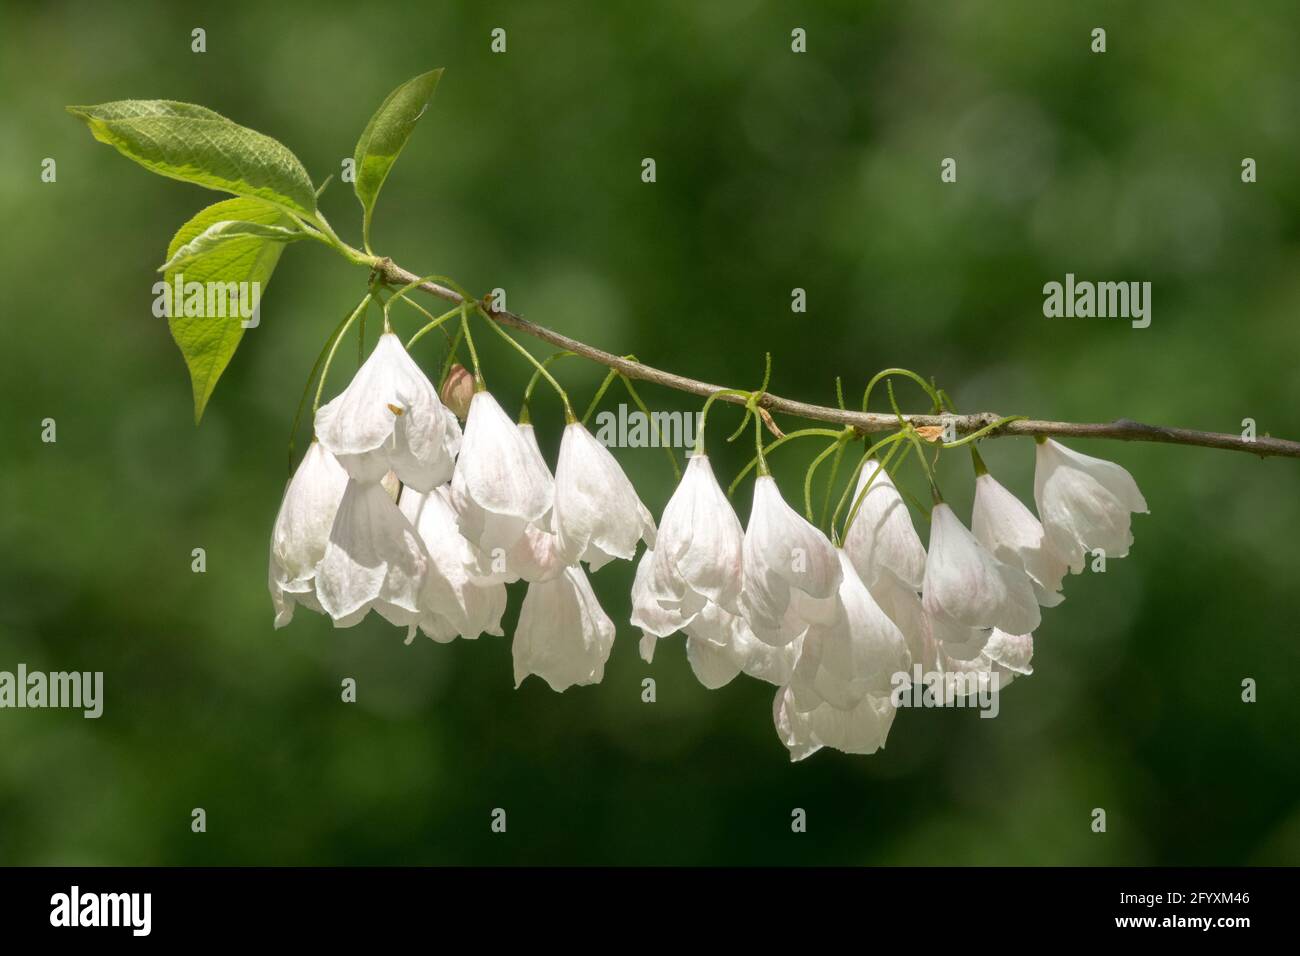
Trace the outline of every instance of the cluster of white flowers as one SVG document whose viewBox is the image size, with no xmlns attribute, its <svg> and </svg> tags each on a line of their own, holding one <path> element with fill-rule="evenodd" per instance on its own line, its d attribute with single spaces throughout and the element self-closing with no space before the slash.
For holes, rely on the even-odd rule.
<svg viewBox="0 0 1300 956">
<path fill-rule="evenodd" d="M 683 631 L 689 665 L 706 688 L 722 687 L 742 672 L 775 685 L 774 723 L 793 760 L 825 747 L 866 754 L 882 748 L 896 712 L 890 693 L 915 664 L 930 672 L 997 675 L 993 687 L 1028 673 L 1041 608 L 1058 605 L 1065 572 L 1079 573 L 1089 552 L 1124 557 L 1131 543 L 1130 515 L 1148 508 L 1127 470 L 1047 440 L 1037 443 L 1035 514 L 985 471 L 978 476 L 970 530 L 943 502 L 931 511 L 928 549 L 921 543 L 901 494 L 883 467 L 868 458 L 858 480 L 855 513 L 840 545 L 788 506 L 770 474 L 756 478 L 748 527 L 743 527 L 703 452 L 693 455 L 657 526 L 612 454 L 577 421 L 566 425 L 554 475 L 540 452 L 531 424 L 513 423 L 489 392 L 477 389 L 467 404 L 464 428 L 396 337 L 387 331 L 347 388 L 316 413 L 315 440 L 286 488 L 271 540 L 269 584 L 279 627 L 289 623 L 296 603 L 330 616 L 338 628 L 355 625 L 372 609 L 392 623 L 440 642 L 501 632 L 508 582 L 528 582 L 512 645 L 515 683 L 534 673 L 557 691 L 601 681 L 616 627 L 596 599 L 582 565 L 594 572 L 613 559 L 631 560 L 645 542 L 633 583 L 631 623 L 641 630 L 640 655 L 650 662 L 658 640 Z"/>
</svg>

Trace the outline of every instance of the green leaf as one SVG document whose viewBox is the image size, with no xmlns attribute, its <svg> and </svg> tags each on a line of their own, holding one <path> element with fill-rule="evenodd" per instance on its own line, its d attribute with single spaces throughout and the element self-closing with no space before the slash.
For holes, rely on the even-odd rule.
<svg viewBox="0 0 1300 956">
<path fill-rule="evenodd" d="M 408 140 L 416 124 L 427 108 L 443 71 L 439 68 L 407 81 L 389 94 L 369 121 L 358 142 L 354 154 L 354 189 L 364 209 L 363 233 L 368 251 L 371 218 L 375 202 L 392 166 Z"/>
<path fill-rule="evenodd" d="M 180 228 L 172 239 L 167 250 L 168 266 L 163 279 L 173 291 L 179 274 L 184 286 L 193 283 L 258 283 L 263 294 L 284 247 L 284 241 L 255 234 L 232 236 L 174 268 L 171 264 L 182 249 L 193 244 L 213 227 L 226 223 L 282 230 L 293 223 L 279 207 L 257 199 L 237 198 L 216 203 L 203 209 Z M 201 418 L 218 380 L 230 361 L 244 334 L 241 316 L 237 313 L 231 317 L 184 317 L 183 298 L 178 302 L 173 295 L 173 309 L 168 321 L 170 331 L 184 358 L 191 377 L 196 425 Z"/>
<path fill-rule="evenodd" d="M 240 220 L 222 220 L 214 223 L 194 238 L 177 249 L 159 271 L 170 272 L 181 270 L 196 260 L 216 251 L 221 245 L 243 239 L 257 239 L 285 243 L 305 238 L 306 234 L 299 229 Z"/>
<path fill-rule="evenodd" d="M 206 108 L 190 104 L 157 100 L 126 100 L 91 106 L 68 106 L 67 111 L 86 122 L 95 138 L 118 149 L 122 154 L 157 174 L 242 196 L 259 199 L 309 218 L 316 216 L 315 192 L 309 176 L 297 157 L 279 141 L 242 126 Z"/>
</svg>

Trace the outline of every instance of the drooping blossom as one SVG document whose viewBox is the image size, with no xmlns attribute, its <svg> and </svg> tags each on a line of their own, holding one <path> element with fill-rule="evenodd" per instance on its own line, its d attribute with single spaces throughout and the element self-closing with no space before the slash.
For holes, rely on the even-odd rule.
<svg viewBox="0 0 1300 956">
<path fill-rule="evenodd" d="M 488 391 L 478 391 L 471 401 L 460 451 L 451 480 L 451 501 L 456 511 L 461 532 L 490 566 L 499 566 L 522 539 L 529 525 L 535 525 L 551 510 L 554 492 L 553 479 L 540 456 Z"/>
<path fill-rule="evenodd" d="M 1045 608 L 1059 605 L 1065 598 L 1060 592 L 1062 580 L 1067 570 L 1067 565 L 1047 542 L 1043 526 L 1028 508 L 987 472 L 976 477 L 971 530 L 977 541 L 996 558 L 1025 572 L 1033 585 L 1038 603 Z"/>
<path fill-rule="evenodd" d="M 836 550 L 822 533 L 786 504 L 770 474 L 756 478 L 750 520 L 745 533 L 743 549 L 743 585 L 741 609 L 755 637 L 767 644 L 782 647 L 801 635 L 811 620 L 830 613 L 829 600 L 837 591 L 841 578 L 841 566 Z"/>
<path fill-rule="evenodd" d="M 609 450 L 580 423 L 572 422 L 565 427 L 555 472 L 554 527 L 560 552 L 567 563 L 585 561 L 593 573 L 614 558 L 629 560 L 634 556 L 638 542 L 644 540 L 649 548 L 655 546 L 656 527 L 652 517 L 641 501 L 630 481 Z"/>
<path fill-rule="evenodd" d="M 911 657 L 905 638 L 897 626 L 880 607 L 860 579 L 847 555 L 839 550 L 842 576 L 830 620 L 810 624 L 803 638 L 802 647 L 790 684 L 794 705 L 800 712 L 813 711 L 824 703 L 840 711 L 853 710 L 867 695 L 888 696 L 892 688 L 894 675 L 910 669 Z"/>
<path fill-rule="evenodd" d="M 365 482 L 349 479 L 316 574 L 317 597 L 323 610 L 333 618 L 336 627 L 353 627 L 372 609 L 391 623 L 402 627 L 417 624 L 423 614 L 420 599 L 429 565 L 429 556 L 414 527 L 378 482 Z"/>
<path fill-rule="evenodd" d="M 970 631 L 988 632 L 995 627 L 1013 635 L 1031 633 L 1039 626 L 1040 612 L 1031 581 L 1023 571 L 997 559 L 981 545 L 946 503 L 937 503 L 932 510 L 930 541 L 923 584 L 923 606 L 931 621 L 936 639 L 954 644 L 968 644 L 973 638 Z"/>
<path fill-rule="evenodd" d="M 926 552 L 912 522 L 907 505 L 885 469 L 874 459 L 867 459 L 864 464 L 852 500 L 859 503 L 842 544 L 863 582 L 869 587 L 873 586 L 884 572 L 889 572 L 915 590 L 920 590 L 925 568 Z"/>
<path fill-rule="evenodd" d="M 1132 543 L 1131 513 L 1150 513 L 1147 504 L 1131 474 L 1119 464 L 1079 453 L 1051 439 L 1037 443 L 1034 485 L 1037 508 L 1050 546 L 1069 566 L 1073 573 L 1081 573 L 1086 554 L 1099 549 L 1109 558 L 1125 558 Z"/>
<path fill-rule="evenodd" d="M 345 390 L 316 412 L 315 432 L 320 443 L 334 454 L 350 476 L 364 482 L 379 482 L 391 468 L 403 483 L 421 491 L 428 491 L 450 479 L 461 436 L 459 424 L 438 398 L 437 390 L 409 355 L 396 335 L 386 331 Z"/>
<path fill-rule="evenodd" d="M 292 619 L 295 602 L 317 612 L 322 611 L 315 593 L 316 567 L 324 554 L 336 513 L 348 482 L 348 476 L 331 453 L 318 442 L 313 441 L 286 488 L 271 535 L 268 582 L 276 613 L 275 628 L 284 627 Z"/>
<path fill-rule="evenodd" d="M 501 619 L 506 607 L 507 596 L 504 584 L 478 573 L 479 559 L 474 547 L 460 534 L 455 513 L 449 502 L 449 493 L 445 486 L 426 494 L 404 489 L 398 508 L 412 524 L 429 554 L 430 562 L 419 604 L 421 612 L 418 627 L 429 638 L 444 644 L 458 637 L 472 639 L 483 633 L 502 636 Z"/>
<path fill-rule="evenodd" d="M 530 673 L 539 676 L 557 693 L 571 686 L 600 683 L 614 639 L 615 626 L 598 602 L 587 578 L 579 565 L 565 567 L 562 573 L 548 580 L 530 583 L 522 605 L 512 647 L 515 682 L 517 687 Z"/>
</svg>

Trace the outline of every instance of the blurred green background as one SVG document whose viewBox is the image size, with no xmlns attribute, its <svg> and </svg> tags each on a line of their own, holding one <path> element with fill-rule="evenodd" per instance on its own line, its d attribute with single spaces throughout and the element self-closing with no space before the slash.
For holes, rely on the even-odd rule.
<svg viewBox="0 0 1300 956">
<path fill-rule="evenodd" d="M 774 392 L 833 404 L 836 374 L 854 397 L 875 369 L 898 364 L 936 375 L 962 409 L 1086 421 L 1121 417 L 1235 433 L 1250 416 L 1264 433 L 1300 438 L 1300 157 L 1294 3 L 823 3 L 677 2 L 658 4 L 5 3 L 0 28 L 0 193 L 4 320 L 0 325 L 0 668 L 104 670 L 106 710 L 97 722 L 68 711 L 0 711 L 0 864 L 757 863 L 1235 864 L 1300 862 L 1300 635 L 1294 614 L 1300 463 L 1173 446 L 1075 443 L 1130 468 L 1151 502 L 1130 558 L 1073 579 L 1037 634 L 1034 675 L 1008 690 L 996 721 L 963 711 L 902 712 L 883 753 L 861 758 L 826 752 L 792 766 L 771 725 L 772 687 L 744 678 L 711 693 L 694 681 L 677 637 L 644 666 L 627 620 L 632 566 L 621 562 L 594 577 L 619 633 L 603 684 L 556 695 L 535 678 L 513 691 L 508 639 L 412 644 L 376 618 L 344 631 L 305 611 L 277 634 L 265 585 L 268 536 L 286 477 L 286 438 L 301 388 L 323 338 L 364 291 L 365 273 L 315 245 L 286 251 L 261 310 L 196 431 L 185 369 L 163 323 L 150 315 L 154 271 L 175 228 L 216 195 L 150 175 L 92 138 L 62 107 L 131 97 L 198 101 L 290 145 L 318 182 L 336 173 L 321 206 L 347 240 L 359 242 L 359 204 L 336 176 L 371 111 L 398 82 L 439 64 L 447 74 L 378 203 L 375 248 L 418 272 L 445 272 L 477 292 L 505 286 L 511 309 L 594 344 L 709 381 L 755 387 L 771 349 Z M 1041 287 L 1064 276 L 1153 282 L 1153 324 L 1043 318 Z M 660 450 L 618 452 L 656 515 L 673 487 Z M 513 414 L 528 369 L 481 333 L 489 384 Z M 985 442 L 989 467 L 1022 496 L 1032 489 L 1031 443 Z M 941 462 L 943 488 L 964 518 L 972 495 L 967 456 Z M 813 444 L 774 453 L 786 497 L 797 500 Z M 727 480 L 748 456 L 721 441 L 739 417 L 718 411 L 710 450 Z M 556 367 L 581 408 L 601 370 L 572 362 Z M 554 398 L 541 397 L 534 418 L 552 457 L 562 424 Z M 655 408 L 697 408 L 695 400 L 646 387 Z M 958 159 L 958 183 L 940 184 L 939 161 Z M 1092 27 L 1108 29 L 1108 53 L 1089 52 Z M 790 313 L 791 288 L 808 290 L 808 314 Z M 508 834 L 489 832 L 492 808 L 508 810 Z M 507 29 L 508 53 L 489 52 L 491 28 Z M 808 833 L 790 833 L 791 808 L 808 810 Z M 790 52 L 791 28 L 807 29 L 808 54 Z M 1259 703 L 1240 702 L 1242 678 L 1259 681 Z M 358 703 L 340 703 L 340 680 L 358 680 Z M 427 368 L 441 359 L 435 335 L 420 345 Z M 1092 808 L 1108 810 L 1108 833 L 1090 832 Z M 209 832 L 190 833 L 190 808 L 202 806 Z M 1258 160 L 1258 184 L 1240 182 L 1245 156 Z M 657 703 L 640 702 L 642 677 L 658 681 Z M 57 419 L 57 444 L 39 441 L 43 418 Z M 57 183 L 40 182 L 42 158 L 57 159 Z M 193 547 L 207 549 L 207 573 L 190 572 Z M 658 183 L 639 180 L 645 156 L 657 159 Z M 192 28 L 207 30 L 207 53 L 190 52 Z M 508 634 L 523 594 L 512 588 Z"/>
</svg>

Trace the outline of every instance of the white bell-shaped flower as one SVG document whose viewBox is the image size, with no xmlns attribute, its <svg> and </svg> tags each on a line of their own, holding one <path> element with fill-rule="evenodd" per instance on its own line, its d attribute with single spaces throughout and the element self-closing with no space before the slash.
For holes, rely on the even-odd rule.
<svg viewBox="0 0 1300 956">
<path fill-rule="evenodd" d="M 702 685 L 709 689 L 715 689 L 725 685 L 741 673 L 778 686 L 788 682 L 793 672 L 801 644 L 800 639 L 778 648 L 757 640 L 741 614 L 733 614 L 710 602 L 684 627 L 688 662 Z"/>
<path fill-rule="evenodd" d="M 1011 683 L 1015 678 L 1032 674 L 1033 638 L 1031 634 L 1016 636 L 994 629 L 988 638 L 981 652 L 970 660 L 957 660 L 941 652 L 939 666 L 940 671 L 967 674 L 975 673 L 984 675 L 984 686 L 996 693 Z M 953 688 L 980 691 L 980 683 L 955 682 Z"/>
<path fill-rule="evenodd" d="M 756 478 L 750 519 L 743 541 L 743 589 L 740 604 L 745 618 L 756 639 L 774 646 L 784 646 L 802 634 L 809 621 L 820 613 L 829 613 L 829 605 L 819 609 L 816 602 L 826 602 L 835 595 L 841 581 L 841 567 L 836 550 L 822 533 L 793 510 L 782 498 L 775 482 L 769 474 Z"/>
<path fill-rule="evenodd" d="M 321 609 L 315 595 L 316 566 L 324 555 L 330 532 L 349 477 L 330 452 L 314 440 L 287 486 L 273 528 L 270 546 L 268 585 L 276 612 L 275 628 L 283 627 L 292 620 L 295 602 L 319 613 Z"/>
<path fill-rule="evenodd" d="M 742 672 L 742 658 L 729 646 L 720 646 L 708 640 L 688 636 L 686 640 L 686 652 L 689 665 L 702 686 L 711 691 L 727 685 Z"/>
<path fill-rule="evenodd" d="M 557 537 L 553 530 L 553 512 L 549 509 L 539 520 L 528 523 L 520 540 L 508 553 L 505 560 L 507 582 L 522 579 L 530 582 L 550 579 L 560 573 L 567 564 L 560 550 Z M 550 470 L 540 450 L 532 423 L 520 423 L 517 427 L 532 453 L 535 465 L 553 481 Z"/>
<path fill-rule="evenodd" d="M 897 711 L 888 697 L 867 696 L 852 710 L 838 710 L 825 703 L 810 712 L 799 712 L 794 705 L 793 693 L 788 686 L 777 689 L 773 707 L 773 719 L 779 737 L 790 753 L 792 762 L 802 760 L 826 746 L 850 754 L 872 754 L 883 747 Z"/>
<path fill-rule="evenodd" d="M 1131 513 L 1149 513 L 1147 504 L 1131 474 L 1118 464 L 1076 452 L 1053 440 L 1048 439 L 1036 445 L 1035 500 L 1051 548 L 1067 563 L 1073 573 L 1081 573 L 1086 553 L 1099 549 L 1109 558 L 1126 557 L 1132 542 Z"/>
<path fill-rule="evenodd" d="M 796 709 L 802 712 L 813 711 L 823 703 L 841 711 L 853 710 L 867 695 L 888 696 L 893 686 L 893 675 L 910 669 L 911 657 L 904 635 L 877 603 L 860 579 L 847 555 L 840 550 L 842 576 L 831 620 L 825 623 L 814 622 L 808 627 L 790 684 Z"/>
<path fill-rule="evenodd" d="M 536 448 L 510 419 L 488 391 L 479 391 L 471 400 L 460 452 L 451 481 L 451 502 L 456 510 L 461 533 L 478 551 L 488 570 L 503 568 L 511 551 L 521 542 L 529 525 L 535 526 L 551 509 L 554 490 L 552 477 Z"/>
<path fill-rule="evenodd" d="M 1027 676 L 1032 674 L 1033 634 L 1013 635 L 995 629 L 986 645 L 983 654 L 995 669 L 1004 674 L 1003 686 L 1010 682 L 1012 676 L 1019 675 Z"/>
<path fill-rule="evenodd" d="M 925 567 L 926 552 L 916 531 L 905 502 L 885 469 L 874 459 L 867 459 L 861 471 L 852 502 L 861 501 L 846 534 L 843 545 L 863 582 L 871 588 L 886 570 L 915 590 L 920 589 Z"/>
<path fill-rule="evenodd" d="M 483 633 L 502 636 L 501 618 L 505 610 L 507 598 L 505 584 L 478 575 L 479 558 L 474 548 L 459 532 L 456 515 L 448 500 L 448 491 L 443 487 L 426 494 L 404 489 L 398 508 L 415 528 L 429 554 L 430 564 L 420 601 L 421 615 L 418 628 L 433 640 L 444 643 L 459 637 L 472 639 Z"/>
<path fill-rule="evenodd" d="M 987 631 L 995 627 L 1014 634 L 1031 633 L 1040 623 L 1040 612 L 1031 581 L 1024 572 L 997 559 L 982 546 L 946 503 L 937 503 L 932 510 L 930 539 L 923 585 L 923 607 L 930 617 L 936 638 L 943 642 L 968 643 L 970 630 Z"/>
<path fill-rule="evenodd" d="M 933 670 L 937 666 L 938 654 L 938 645 L 933 633 L 932 623 L 922 604 L 920 597 L 912 587 L 901 582 L 890 573 L 884 573 L 869 589 L 876 603 L 896 625 L 904 637 L 914 666 L 919 663 L 923 670 Z"/>
<path fill-rule="evenodd" d="M 663 638 L 682 630 L 698 614 L 701 608 L 684 615 L 681 607 L 669 599 L 667 584 L 659 577 L 666 566 L 656 560 L 656 550 L 647 547 L 637 564 L 632 589 L 632 610 L 631 623 L 642 630 L 643 635 L 651 639 Z M 643 646 L 643 654 L 646 647 L 653 647 L 653 643 Z"/>
<path fill-rule="evenodd" d="M 1065 599 L 1059 592 L 1068 566 L 1048 544 L 1042 524 L 1024 504 L 987 472 L 976 477 L 971 530 L 977 540 L 998 559 L 1025 572 L 1032 581 L 1039 605 L 1052 608 Z"/>
<path fill-rule="evenodd" d="M 552 489 L 551 496 L 553 505 L 553 494 L 554 482 L 553 475 L 540 449 L 534 426 L 529 422 L 519 422 L 515 427 L 523 439 L 527 448 L 534 468 L 540 474 L 544 474 Z M 546 513 L 537 522 L 538 526 L 548 530 L 552 529 L 552 516 L 549 508 Z"/>
<path fill-rule="evenodd" d="M 345 390 L 316 412 L 315 429 L 318 440 L 335 455 L 351 477 L 364 482 L 379 482 L 391 468 L 404 483 L 420 491 L 428 491 L 450 479 L 460 438 L 459 424 L 438 398 L 437 390 L 409 355 L 396 335 L 386 331 Z"/>
<path fill-rule="evenodd" d="M 571 686 L 600 683 L 614 639 L 615 626 L 600 606 L 581 567 L 574 564 L 550 580 L 530 583 L 521 608 L 512 648 L 516 688 L 530 673 L 539 676 L 557 693 Z"/>
<path fill-rule="evenodd" d="M 655 523 L 624 472 L 608 449 L 579 422 L 566 425 L 561 442 L 555 476 L 554 523 L 560 551 L 568 564 L 584 560 L 594 572 L 614 558 L 629 560 L 634 557 L 638 541 L 644 539 L 648 547 L 655 547 L 656 532 Z"/>
<path fill-rule="evenodd" d="M 792 674 L 799 647 L 798 640 L 778 648 L 768 645 L 754 637 L 743 616 L 731 613 L 709 600 L 686 616 L 673 601 L 660 600 L 664 590 L 663 582 L 656 584 L 650 580 L 663 565 L 655 561 L 655 550 L 647 549 L 638 565 L 632 591 L 633 612 L 630 623 L 642 630 L 639 655 L 648 663 L 652 661 L 657 641 L 679 631 L 685 631 L 688 663 L 705 688 L 715 689 L 725 685 L 741 673 L 778 685 L 786 683 Z"/>
<path fill-rule="evenodd" d="M 988 632 L 968 629 L 966 642 L 952 641 L 940 642 L 934 639 L 932 623 L 919 598 L 909 587 L 886 575 L 872 591 L 872 595 L 900 629 L 907 640 L 914 668 L 919 665 L 922 673 L 958 673 L 985 672 L 999 675 L 994 688 L 1005 687 L 1016 676 L 1033 673 L 1029 663 L 1033 651 L 1032 635 L 1011 636 L 997 629 Z M 945 686 L 945 693 L 949 704 L 954 699 Z"/>
<path fill-rule="evenodd" d="M 743 582 L 742 564 L 744 531 L 731 503 L 715 477 L 707 455 L 698 454 L 691 457 L 682 478 L 664 510 L 658 531 L 655 552 L 659 570 L 656 577 L 664 581 L 668 599 L 689 614 L 707 600 L 735 614 Z"/>
<path fill-rule="evenodd" d="M 359 622 L 372 608 L 394 625 L 407 626 L 418 623 L 423 613 L 420 600 L 429 566 L 429 556 L 416 531 L 379 482 L 360 482 L 353 478 L 347 484 L 316 575 L 317 596 L 323 610 L 333 618 L 336 627 L 349 627 Z"/>
</svg>

